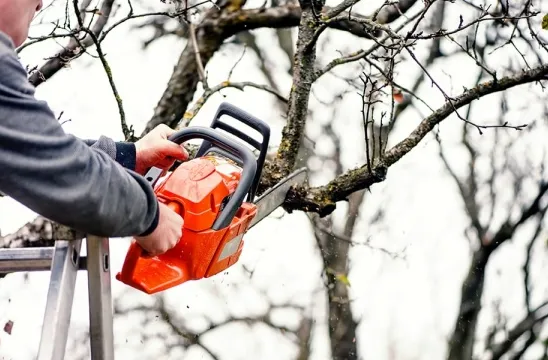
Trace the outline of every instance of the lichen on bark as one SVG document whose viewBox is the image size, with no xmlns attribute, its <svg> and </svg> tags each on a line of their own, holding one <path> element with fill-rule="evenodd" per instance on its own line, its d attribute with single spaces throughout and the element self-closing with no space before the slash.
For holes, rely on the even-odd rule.
<svg viewBox="0 0 548 360">
<path fill-rule="evenodd" d="M 305 126 L 308 112 L 308 107 L 311 87 L 314 80 L 314 68 L 316 57 L 316 46 L 315 42 L 311 44 L 315 32 L 319 25 L 319 20 L 315 16 L 321 12 L 321 4 L 308 0 L 300 0 L 301 14 L 296 45 L 293 70 L 293 80 L 289 98 L 287 117 L 287 121 L 282 131 L 282 137 L 275 161 L 273 176 L 271 180 L 278 180 L 287 175 L 293 170 L 304 133 Z"/>
</svg>

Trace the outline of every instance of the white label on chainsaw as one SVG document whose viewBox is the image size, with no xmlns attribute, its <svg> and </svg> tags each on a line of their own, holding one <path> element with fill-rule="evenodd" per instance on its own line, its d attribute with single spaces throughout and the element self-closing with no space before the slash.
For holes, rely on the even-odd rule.
<svg viewBox="0 0 548 360">
<path fill-rule="evenodd" d="M 234 254 L 238 249 L 240 244 L 243 237 L 243 234 L 238 235 L 238 236 L 226 243 L 219 257 L 219 261 L 220 261 Z"/>
</svg>

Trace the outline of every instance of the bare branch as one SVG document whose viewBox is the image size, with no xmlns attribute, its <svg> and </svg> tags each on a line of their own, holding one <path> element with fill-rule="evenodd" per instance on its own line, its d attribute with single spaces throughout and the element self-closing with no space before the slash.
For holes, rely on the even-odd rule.
<svg viewBox="0 0 548 360">
<path fill-rule="evenodd" d="M 492 360 L 497 360 L 501 358 L 520 337 L 528 331 L 532 329 L 536 324 L 542 322 L 548 318 L 548 301 L 539 306 L 531 312 L 522 320 L 511 329 L 508 333 L 506 340 L 494 346 L 492 353 Z"/>
<path fill-rule="evenodd" d="M 80 9 L 76 0 L 73 0 L 73 4 L 79 25 L 80 26 L 76 29 L 69 33 L 74 36 L 70 39 L 69 43 L 64 49 L 49 60 L 30 76 L 29 81 L 36 87 L 51 77 L 65 66 L 71 61 L 80 56 L 84 53 L 86 48 L 98 42 L 97 37 L 104 27 L 110 16 L 114 0 L 103 1 L 99 11 L 100 16 L 91 30 L 83 24 L 84 19 L 80 15 L 85 9 Z M 82 31 L 89 35 L 82 39 L 78 39 L 77 34 Z"/>
<path fill-rule="evenodd" d="M 548 73 L 548 66 L 540 66 L 536 68 L 502 78 L 497 81 L 492 80 L 484 82 L 454 98 L 452 104 L 446 103 L 422 121 L 409 136 L 397 144 L 385 153 L 382 160 L 373 165 L 372 170 L 369 172 L 366 165 L 353 169 L 335 178 L 326 185 L 312 188 L 300 187 L 293 189 L 286 200 L 285 207 L 288 211 L 299 210 L 317 212 L 322 216 L 329 215 L 335 208 L 336 202 L 345 200 L 347 196 L 356 191 L 369 188 L 373 184 L 384 181 L 388 168 L 394 164 L 413 149 L 434 127 L 453 113 L 454 109 L 458 109 L 484 96 L 509 89 L 516 86 L 543 80 Z M 482 127 L 499 127 L 502 125 L 484 125 Z M 262 180 L 268 185 L 273 184 Z M 264 177 L 268 179 L 268 175 Z"/>
<path fill-rule="evenodd" d="M 206 89 L 203 94 L 195 103 L 184 115 L 182 120 L 177 127 L 179 129 L 187 127 L 192 120 L 207 101 L 209 97 L 222 90 L 228 88 L 235 88 L 243 92 L 245 87 L 251 87 L 269 92 L 278 98 L 282 102 L 286 103 L 289 101 L 279 93 L 273 89 L 265 85 L 258 84 L 251 82 L 235 82 L 225 81 L 215 86 Z"/>
</svg>

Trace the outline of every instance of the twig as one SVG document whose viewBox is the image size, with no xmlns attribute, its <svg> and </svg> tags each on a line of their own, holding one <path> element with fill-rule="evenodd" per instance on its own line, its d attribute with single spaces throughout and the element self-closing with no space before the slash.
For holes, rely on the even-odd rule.
<svg viewBox="0 0 548 360">
<path fill-rule="evenodd" d="M 381 45 L 388 40 L 393 38 L 389 33 L 376 42 L 373 46 L 366 50 L 360 50 L 350 54 L 337 59 L 330 61 L 322 70 L 317 70 L 314 79 L 316 80 L 323 76 L 337 66 L 360 60 L 364 58 L 372 53 L 378 49 Z M 396 34 L 415 19 L 420 16 L 421 13 L 417 13 L 412 16 L 392 32 L 396 33 Z"/>
<path fill-rule="evenodd" d="M 351 7 L 359 2 L 361 0 L 344 0 L 336 6 L 330 9 L 324 14 L 327 19 L 331 19 L 335 17 L 348 8 Z"/>
<path fill-rule="evenodd" d="M 206 78 L 205 71 L 201 58 L 198 45 L 197 43 L 195 26 L 190 20 L 188 24 L 189 27 L 189 31 L 190 37 L 194 51 L 195 56 L 197 64 L 198 72 L 201 80 L 203 84 L 204 89 L 208 89 L 207 79 Z"/>
<path fill-rule="evenodd" d="M 106 35 L 112 31 L 116 27 L 129 20 L 134 19 L 145 17 L 160 16 L 171 18 L 177 18 L 187 13 L 191 9 L 198 7 L 206 3 L 208 3 L 212 0 L 204 0 L 204 1 L 197 3 L 182 10 L 178 10 L 173 12 L 152 12 L 133 15 L 132 11 L 124 18 L 116 22 L 111 26 L 105 30 L 103 32 L 100 37 L 101 43 L 105 39 Z"/>
<path fill-rule="evenodd" d="M 127 141 L 135 141 L 134 133 L 132 128 L 128 128 L 126 121 L 121 97 L 118 92 L 112 76 L 112 71 L 104 55 L 100 44 L 94 32 L 93 32 L 86 27 L 83 27 L 83 23 L 78 6 L 78 0 L 73 0 L 74 11 L 75 11 L 81 30 L 87 33 L 91 38 L 96 47 L 97 52 L 106 73 L 119 110 L 120 118 L 121 125 L 124 136 Z"/>
<path fill-rule="evenodd" d="M 232 68 L 231 68 L 227 77 L 227 81 L 230 81 L 230 79 L 234 70 L 236 67 L 240 62 L 243 58 L 245 54 L 247 48 L 247 44 L 244 44 L 244 47 L 242 53 L 239 58 L 235 63 Z"/>
<path fill-rule="evenodd" d="M 176 128 L 179 129 L 188 126 L 189 124 L 203 106 L 211 96 L 220 91 L 226 88 L 235 88 L 239 90 L 244 91 L 244 87 L 252 87 L 258 89 L 263 90 L 275 96 L 286 104 L 289 100 L 278 92 L 266 85 L 257 84 L 252 82 L 233 82 L 225 81 L 213 87 L 205 89 L 203 94 L 195 103 L 190 110 L 186 111 L 182 119 Z"/>
</svg>

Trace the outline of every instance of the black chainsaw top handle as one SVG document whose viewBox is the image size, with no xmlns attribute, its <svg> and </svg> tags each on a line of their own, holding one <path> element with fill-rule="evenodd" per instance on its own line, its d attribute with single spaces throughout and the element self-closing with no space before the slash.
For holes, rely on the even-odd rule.
<svg viewBox="0 0 548 360">
<path fill-rule="evenodd" d="M 251 190 L 255 176 L 257 172 L 257 162 L 253 153 L 250 149 L 220 133 L 211 128 L 198 126 L 194 126 L 177 131 L 168 137 L 169 140 L 179 144 L 189 140 L 198 138 L 212 143 L 217 147 L 226 152 L 239 159 L 243 166 L 240 180 L 232 196 L 213 224 L 212 229 L 216 231 L 224 228 L 230 224 L 234 216 L 240 207 L 246 196 Z M 145 177 L 153 187 L 162 172 L 157 168 L 152 168 L 146 173 Z"/>
<path fill-rule="evenodd" d="M 251 202 L 253 201 L 258 187 L 267 153 L 270 137 L 270 128 L 268 124 L 239 108 L 227 102 L 223 102 L 219 107 L 210 126 L 212 128 L 218 128 L 227 132 L 235 136 L 251 145 L 255 148 L 260 151 L 257 161 L 257 171 L 251 187 L 247 201 Z M 225 122 L 220 120 L 223 115 L 229 116 L 241 122 L 259 132 L 262 137 L 262 141 L 260 142 Z M 242 163 L 229 154 L 208 141 L 203 141 L 195 156 L 199 157 L 211 152 L 216 152 L 233 160 L 240 164 Z"/>
</svg>

